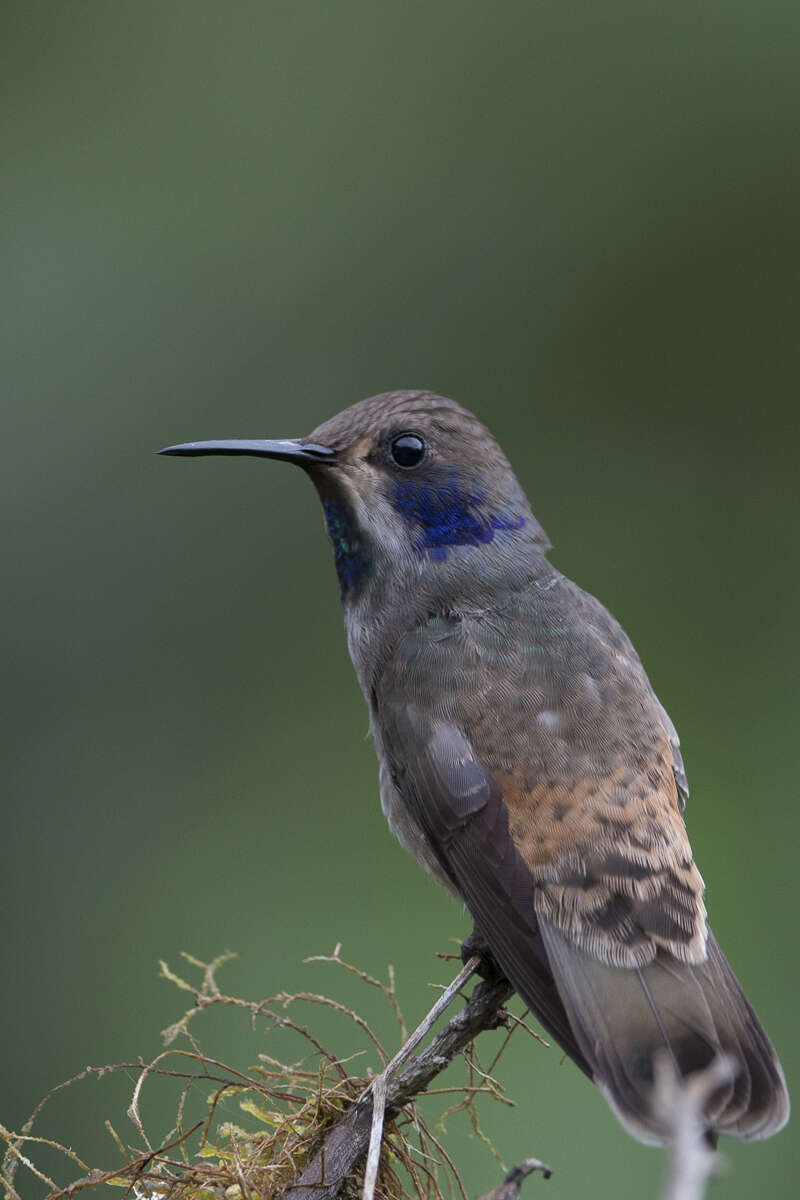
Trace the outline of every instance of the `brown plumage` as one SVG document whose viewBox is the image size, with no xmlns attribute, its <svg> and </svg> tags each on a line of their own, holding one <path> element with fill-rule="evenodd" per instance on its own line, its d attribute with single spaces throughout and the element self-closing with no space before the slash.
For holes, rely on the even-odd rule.
<svg viewBox="0 0 800 1200">
<path fill-rule="evenodd" d="M 736 1063 L 736 1078 L 709 1098 L 705 1113 L 706 1130 L 745 1139 L 770 1136 L 789 1118 L 789 1095 L 774 1051 L 707 925 L 702 887 L 682 816 L 688 790 L 677 734 L 624 631 L 601 604 L 559 573 L 544 557 L 549 545 L 501 449 L 475 417 L 447 399 L 424 392 L 398 392 L 370 398 L 344 411 L 298 442 L 205 443 L 173 448 L 173 453 L 255 453 L 297 461 L 309 472 L 320 493 L 336 557 L 350 651 L 370 712 L 380 768 L 382 806 L 398 839 L 469 908 L 479 936 L 516 989 L 578 1066 L 597 1083 L 624 1125 L 643 1142 L 659 1142 L 670 1136 L 650 1104 L 655 1057 L 663 1052 L 682 1076 L 703 1068 L 722 1050 Z"/>
</svg>

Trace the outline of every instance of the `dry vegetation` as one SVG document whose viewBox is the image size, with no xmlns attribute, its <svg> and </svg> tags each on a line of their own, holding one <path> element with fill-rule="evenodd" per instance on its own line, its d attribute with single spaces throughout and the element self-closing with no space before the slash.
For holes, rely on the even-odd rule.
<svg viewBox="0 0 800 1200">
<path fill-rule="evenodd" d="M 222 992 L 217 972 L 232 955 L 224 954 L 207 964 L 184 954 L 188 966 L 201 977 L 194 984 L 161 963 L 161 975 L 193 998 L 190 1008 L 162 1034 L 165 1048 L 153 1061 L 91 1067 L 50 1091 L 18 1133 L 0 1127 L 0 1138 L 7 1144 L 0 1174 L 7 1200 L 22 1200 L 29 1187 L 23 1176 L 36 1177 L 35 1194 L 58 1200 L 104 1184 L 124 1188 L 123 1200 L 269 1200 L 278 1196 L 334 1194 L 349 1198 L 360 1196 L 363 1183 L 363 1149 L 353 1136 L 356 1122 L 368 1138 L 371 1101 L 363 1102 L 373 1074 L 357 1074 L 354 1066 L 372 1060 L 383 1070 L 391 1056 L 360 1013 L 329 996 L 310 992 L 282 993 L 254 1002 Z M 512 1103 L 493 1074 L 499 1057 L 518 1028 L 536 1037 L 523 1020 L 503 1008 L 511 989 L 502 981 L 477 984 L 466 1006 L 459 1009 L 428 1047 L 412 1058 L 388 1090 L 385 1133 L 375 1194 L 388 1200 L 467 1198 L 468 1192 L 443 1142 L 448 1118 L 460 1112 L 500 1164 L 499 1157 L 479 1126 L 478 1102 Z M 135 1073 L 135 1084 L 127 1114 L 137 1138 L 131 1143 L 119 1134 L 124 1118 L 105 1121 L 121 1160 L 106 1170 L 92 1170 L 73 1150 L 40 1133 L 43 1109 L 57 1092 L 86 1080 L 119 1072 Z M 287 1030 L 296 1042 L 298 1059 L 288 1062 L 261 1051 L 245 1071 L 206 1055 L 197 1041 L 197 1017 L 207 1009 L 222 1006 L 247 1010 L 260 1045 L 270 1044 L 264 1035 Z M 178 1088 L 174 1124 L 168 1136 L 151 1143 L 140 1113 L 143 1089 L 169 1085 Z M 315 957 L 355 976 L 364 988 L 377 989 L 391 1010 L 400 1043 L 408 1036 L 391 966 L 385 984 L 341 958 L 338 946 L 331 956 Z M 334 1010 L 354 1028 L 356 1050 L 347 1058 L 336 1057 L 314 1032 L 313 1014 L 321 1008 Z M 36 1163 L 43 1146 L 60 1152 L 74 1178 L 61 1186 Z M 501 1027 L 506 1031 L 499 1049 L 485 1065 L 480 1062 L 473 1038 L 483 1029 Z M 464 1061 L 464 1081 L 445 1087 L 431 1087 L 433 1078 L 461 1054 Z M 336 1134 L 355 1162 L 340 1167 L 341 1181 L 330 1178 Z M 189 1126 L 187 1103 L 200 1089 L 206 1093 L 205 1114 Z M 221 1116 L 222 1102 L 234 1098 L 241 1116 L 234 1122 Z M 428 1102 L 423 1117 L 419 1100 L 433 1096 L 439 1103 L 438 1116 L 431 1117 Z M 296 1018 L 304 1009 L 312 1011 L 308 1025 Z"/>
</svg>

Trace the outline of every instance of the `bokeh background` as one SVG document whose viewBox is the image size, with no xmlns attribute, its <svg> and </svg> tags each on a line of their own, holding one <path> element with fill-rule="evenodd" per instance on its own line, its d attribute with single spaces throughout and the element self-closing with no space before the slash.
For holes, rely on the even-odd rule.
<svg viewBox="0 0 800 1200">
<path fill-rule="evenodd" d="M 287 987 L 329 991 L 370 1010 L 372 1000 L 303 958 L 343 942 L 345 954 L 376 974 L 393 962 L 409 1018 L 419 1018 L 448 969 L 433 957 L 469 928 L 459 911 L 392 841 L 380 813 L 365 710 L 347 659 L 334 574 L 315 495 L 298 471 L 253 460 L 170 461 L 154 456 L 159 445 L 211 436 L 298 436 L 358 397 L 397 387 L 432 387 L 479 411 L 507 449 L 555 546 L 554 562 L 603 599 L 627 627 L 682 735 L 692 792 L 687 817 L 716 930 L 797 1083 L 800 1060 L 797 1031 L 798 661 L 797 453 L 800 14 L 792 1 L 653 4 L 649 0 L 515 3 L 241 2 L 4 2 L 0 22 L 3 346 L 0 494 L 3 528 L 2 1014 L 0 1018 L 0 1122 L 18 1128 L 44 1091 L 87 1065 L 151 1057 L 186 999 L 156 976 L 156 959 L 241 951 L 220 981 L 252 999 Z M 500 1072 L 518 1108 L 487 1108 L 484 1123 L 508 1163 L 535 1154 L 554 1165 L 553 1197 L 655 1195 L 662 1160 L 624 1135 L 598 1095 L 560 1055 L 519 1039 Z M 134 1140 L 124 1116 L 131 1078 L 88 1082 L 56 1098 L 38 1130 L 72 1145 L 95 1167 L 119 1163 L 103 1119 Z M 795 1195 L 800 1158 L 793 1127 L 768 1144 L 729 1147 L 730 1176 L 714 1190 L 726 1198 Z M 206 1051 L 243 1067 L 268 1046 L 234 1015 L 197 1029 Z M 498 1182 L 498 1167 L 456 1117 L 447 1142 L 476 1196 Z M 168 1105 L 154 1087 L 144 1109 L 154 1138 L 167 1128 Z M 341 1054 L 360 1047 L 348 1027 L 329 1026 Z M 72 1173 L 52 1156 L 44 1162 L 63 1184 Z M 28 1197 L 47 1189 L 19 1176 Z"/>
</svg>

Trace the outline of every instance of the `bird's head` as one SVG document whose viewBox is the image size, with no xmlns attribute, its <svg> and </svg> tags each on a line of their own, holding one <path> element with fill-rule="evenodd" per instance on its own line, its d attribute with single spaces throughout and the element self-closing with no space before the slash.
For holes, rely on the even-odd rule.
<svg viewBox="0 0 800 1200">
<path fill-rule="evenodd" d="M 531 555 L 541 555 L 549 545 L 503 452 L 490 433 L 474 415 L 448 399 L 426 391 L 398 391 L 370 397 L 347 408 L 301 439 L 276 441 L 243 440 L 191 443 L 166 448 L 162 453 L 177 455 L 232 454 L 264 456 L 296 463 L 309 473 L 320 495 L 333 548 L 343 601 L 347 604 L 389 582 L 439 597 L 470 590 L 469 582 L 502 578 L 507 581 L 524 572 Z"/>
</svg>

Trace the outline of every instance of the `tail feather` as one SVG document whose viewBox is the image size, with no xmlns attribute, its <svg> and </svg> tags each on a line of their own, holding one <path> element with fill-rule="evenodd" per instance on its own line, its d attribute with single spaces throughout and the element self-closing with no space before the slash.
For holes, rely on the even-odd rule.
<svg viewBox="0 0 800 1200">
<path fill-rule="evenodd" d="M 712 934 L 708 933 L 708 958 L 700 964 L 681 963 L 662 950 L 651 963 L 639 968 L 614 967 L 596 960 L 573 945 L 549 922 L 540 918 L 540 927 L 553 975 L 576 1040 L 600 1088 L 625 1127 L 642 1142 L 661 1144 L 670 1136 L 652 1110 L 653 1059 L 660 1052 L 668 1054 L 681 1077 L 706 1067 L 719 1052 L 731 1056 L 738 1068 L 734 1081 L 720 1087 L 708 1100 L 704 1114 L 708 1130 L 745 1140 L 768 1137 L 779 1130 L 789 1118 L 789 1098 L 778 1058 Z"/>
</svg>

